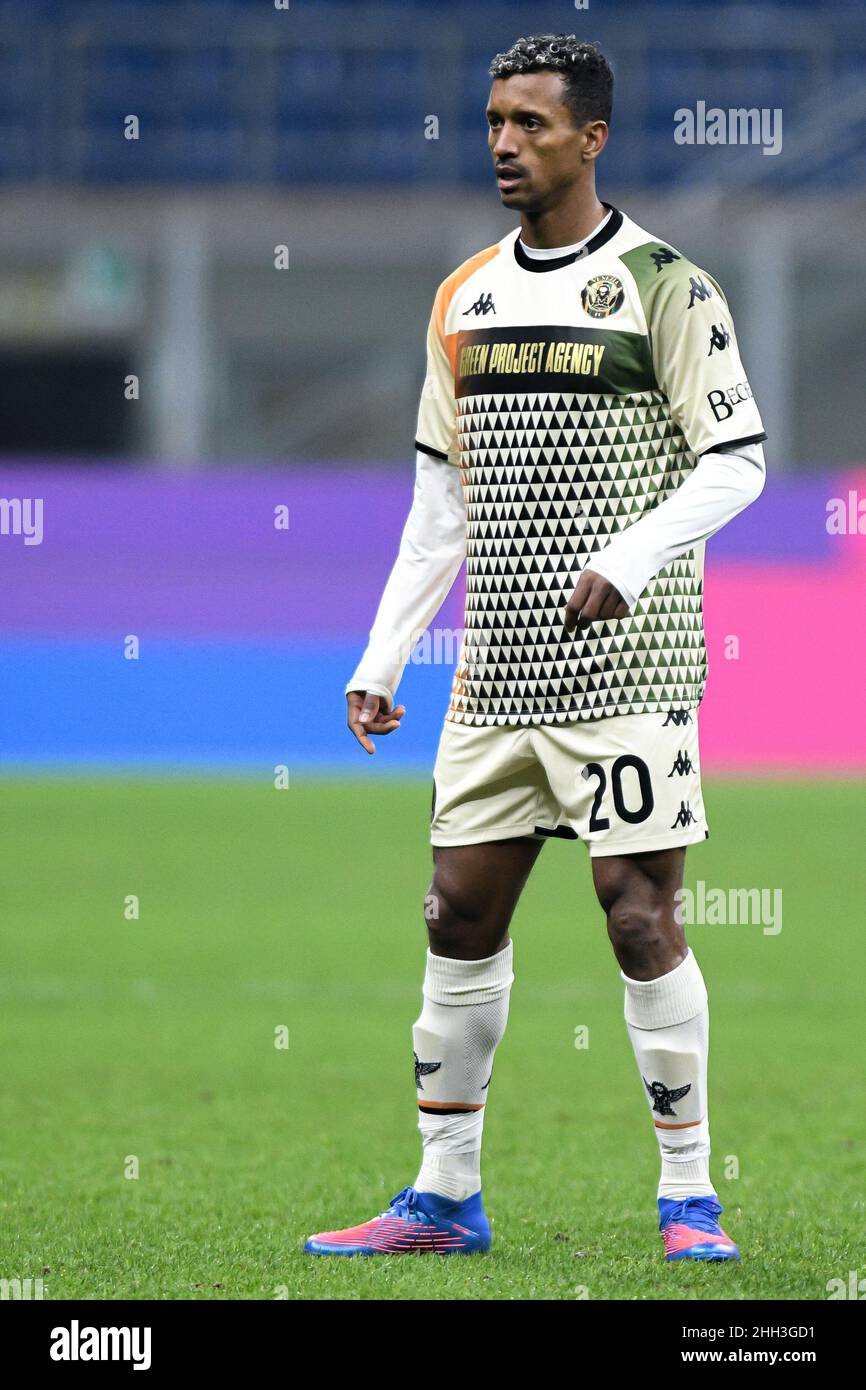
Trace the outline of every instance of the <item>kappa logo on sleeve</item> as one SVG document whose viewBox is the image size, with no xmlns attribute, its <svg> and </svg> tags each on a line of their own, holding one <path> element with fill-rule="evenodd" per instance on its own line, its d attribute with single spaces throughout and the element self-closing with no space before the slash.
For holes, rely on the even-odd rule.
<svg viewBox="0 0 866 1390">
<path fill-rule="evenodd" d="M 689 299 L 687 307 L 690 310 L 697 301 L 703 302 L 712 297 L 713 293 L 711 287 L 707 285 L 703 278 L 691 276 L 689 286 Z"/>
<path fill-rule="evenodd" d="M 668 247 L 661 247 L 658 251 L 650 252 L 650 258 L 653 262 L 656 268 L 657 273 L 661 271 L 664 266 L 671 264 L 675 261 L 682 258 Z"/>
<path fill-rule="evenodd" d="M 724 351 L 729 347 L 731 340 L 731 336 L 729 331 L 723 323 L 719 325 L 711 324 L 710 344 L 707 356 L 711 356 L 715 350 L 720 351 Z"/>
</svg>

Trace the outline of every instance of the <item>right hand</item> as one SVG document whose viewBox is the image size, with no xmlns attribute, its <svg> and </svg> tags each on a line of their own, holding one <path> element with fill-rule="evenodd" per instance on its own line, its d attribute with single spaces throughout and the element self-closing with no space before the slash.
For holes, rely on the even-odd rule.
<svg viewBox="0 0 866 1390">
<path fill-rule="evenodd" d="M 369 735 L 383 736 L 399 728 L 401 719 L 405 713 L 405 707 L 401 705 L 391 708 L 387 700 L 377 695 L 362 691 L 352 691 L 347 694 L 347 722 L 350 730 L 367 753 L 371 755 L 375 753 L 375 748 Z"/>
</svg>

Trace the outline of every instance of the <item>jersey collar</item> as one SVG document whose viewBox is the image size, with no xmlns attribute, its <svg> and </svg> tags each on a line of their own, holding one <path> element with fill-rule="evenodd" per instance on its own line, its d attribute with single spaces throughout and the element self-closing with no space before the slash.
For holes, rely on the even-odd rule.
<svg viewBox="0 0 866 1390">
<path fill-rule="evenodd" d="M 562 257 L 540 260 L 528 257 L 522 249 L 519 232 L 514 243 L 514 252 L 517 263 L 524 269 L 529 271 L 543 273 L 559 269 L 569 265 L 577 260 L 586 258 L 608 242 L 621 228 L 623 221 L 623 214 L 611 205 L 603 202 L 602 206 L 610 210 L 611 215 L 605 226 L 578 251 Z"/>
</svg>

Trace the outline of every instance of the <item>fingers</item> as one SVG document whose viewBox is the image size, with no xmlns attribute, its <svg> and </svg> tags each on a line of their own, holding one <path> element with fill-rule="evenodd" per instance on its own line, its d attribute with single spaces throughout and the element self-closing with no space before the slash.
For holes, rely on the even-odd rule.
<svg viewBox="0 0 866 1390">
<path fill-rule="evenodd" d="M 573 594 L 566 607 L 564 618 L 564 623 L 567 631 L 582 630 L 596 622 L 627 617 L 630 610 L 617 589 L 608 581 L 587 569 L 581 576 Z"/>
<path fill-rule="evenodd" d="M 369 755 L 375 755 L 375 747 L 370 736 L 383 736 L 397 729 L 405 712 L 405 707 L 400 705 L 391 710 L 386 700 L 369 692 L 350 692 L 347 697 L 348 705 L 347 722 L 350 730 L 360 744 Z"/>
<path fill-rule="evenodd" d="M 405 713 L 405 707 L 399 706 L 388 712 L 381 712 L 375 720 L 364 721 L 364 727 L 368 733 L 376 735 L 386 734 L 399 727 L 402 718 Z"/>
<path fill-rule="evenodd" d="M 574 591 L 566 606 L 564 617 L 565 628 L 570 632 L 580 625 L 580 618 L 585 606 L 589 600 L 592 589 L 592 577 L 591 572 L 587 571 L 582 574 Z"/>
<path fill-rule="evenodd" d="M 616 618 L 619 609 L 624 608 L 625 606 L 620 595 L 616 589 L 610 586 L 609 592 L 601 603 L 598 616 L 600 620 L 606 620 Z"/>
<path fill-rule="evenodd" d="M 375 748 L 365 730 L 364 726 L 357 720 L 349 718 L 349 728 L 359 743 L 369 755 L 375 754 Z"/>
<path fill-rule="evenodd" d="M 379 697 L 366 692 L 349 692 L 347 696 L 348 709 L 347 714 L 348 726 L 354 736 L 367 753 L 372 756 L 375 752 L 375 748 L 368 734 L 368 724 L 378 712 Z"/>
<path fill-rule="evenodd" d="M 366 725 L 375 721 L 377 715 L 381 704 L 384 711 L 387 703 L 378 696 L 372 693 L 366 692 L 358 715 L 358 719 L 361 724 Z"/>
</svg>

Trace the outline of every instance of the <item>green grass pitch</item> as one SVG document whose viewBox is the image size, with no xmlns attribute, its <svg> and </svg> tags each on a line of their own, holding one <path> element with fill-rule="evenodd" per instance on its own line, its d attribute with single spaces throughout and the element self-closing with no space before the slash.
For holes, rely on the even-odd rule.
<svg viewBox="0 0 866 1390">
<path fill-rule="evenodd" d="M 828 1280 L 866 1273 L 864 1166 L 864 797 L 855 782 L 708 784 L 711 839 L 688 853 L 686 884 L 783 889 L 783 930 L 771 937 L 758 925 L 694 926 L 689 935 L 711 990 L 713 1174 L 725 1208 L 724 1225 L 744 1250 L 740 1267 L 665 1265 L 655 1219 L 656 1145 L 622 1020 L 622 988 L 593 895 L 585 849 L 565 842 L 547 845 L 513 924 L 516 975 L 508 1033 L 499 1051 L 486 1122 L 484 1184 L 495 1244 L 489 1257 L 314 1260 L 300 1253 L 305 1234 L 367 1219 L 416 1174 L 417 1162 L 410 1028 L 418 1012 L 424 948 L 422 900 L 429 876 L 428 781 L 299 779 L 286 791 L 240 779 L 6 779 L 3 785 L 3 903 L 0 1278 L 44 1278 L 45 1298 L 272 1299 L 826 1299 Z M 138 921 L 123 915 L 130 894 L 141 900 Z M 578 1026 L 589 1028 L 589 1048 L 574 1048 Z M 273 1045 L 279 1027 L 289 1029 L 288 1049 Z"/>
</svg>

